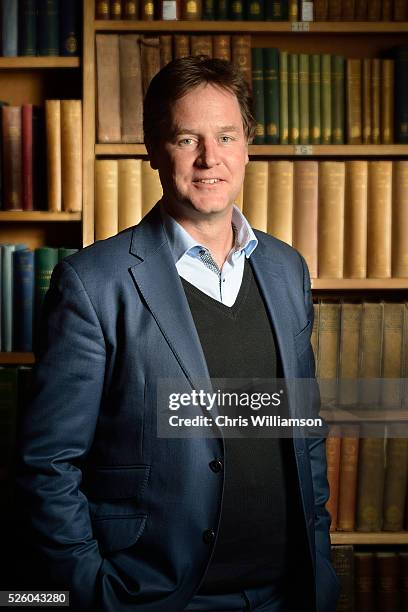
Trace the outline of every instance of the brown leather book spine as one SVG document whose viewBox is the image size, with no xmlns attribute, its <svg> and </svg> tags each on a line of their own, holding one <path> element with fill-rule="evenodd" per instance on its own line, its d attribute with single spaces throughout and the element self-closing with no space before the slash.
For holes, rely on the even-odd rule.
<svg viewBox="0 0 408 612">
<path fill-rule="evenodd" d="M 110 19 L 110 5 L 109 0 L 97 0 L 95 6 L 95 18 L 98 20 L 106 20 Z"/>
<path fill-rule="evenodd" d="M 326 504 L 326 508 L 331 517 L 331 522 L 330 531 L 335 531 L 337 527 L 338 498 L 339 486 L 340 453 L 341 445 L 341 431 L 339 426 L 334 425 L 330 428 L 330 432 L 326 440 L 327 477 L 329 482 L 330 494 L 329 498 Z"/>
<path fill-rule="evenodd" d="M 82 193 L 83 189 L 82 178 L 82 104 L 81 100 L 61 100 L 61 152 L 62 184 L 62 209 L 67 212 L 78 212 L 82 210 Z"/>
<path fill-rule="evenodd" d="M 355 0 L 342 0 L 341 5 L 341 19 L 344 21 L 353 21 L 355 17 Z"/>
<path fill-rule="evenodd" d="M 268 161 L 250 161 L 246 167 L 244 185 L 244 200 L 243 204 L 244 210 L 244 214 L 252 227 L 265 232 L 267 231 L 268 198 Z"/>
<path fill-rule="evenodd" d="M 393 19 L 393 0 L 382 0 L 382 4 L 381 19 L 383 21 L 392 21 Z"/>
<path fill-rule="evenodd" d="M 109 159 L 107 160 L 96 160 L 95 165 L 95 240 L 102 240 L 117 234 L 118 230 L 118 164 L 117 160 Z"/>
<path fill-rule="evenodd" d="M 120 159 L 118 162 L 118 230 L 119 232 L 140 222 L 142 215 L 142 188 L 141 169 L 142 159 Z"/>
<path fill-rule="evenodd" d="M 347 140 L 348 144 L 361 144 L 362 140 L 362 128 L 361 109 L 362 103 L 361 90 L 361 59 L 347 59 Z"/>
<path fill-rule="evenodd" d="M 368 379 L 365 385 L 365 380 L 360 380 L 359 402 L 364 409 L 373 410 L 378 406 L 381 398 L 381 390 L 378 385 L 370 379 L 380 379 L 382 372 L 383 331 L 384 321 L 384 304 L 381 302 L 372 302 L 364 301 L 362 304 L 362 312 L 360 338 L 359 365 L 359 379 Z"/>
<path fill-rule="evenodd" d="M 321 300 L 319 304 L 318 354 L 317 365 L 317 377 L 324 380 L 336 382 L 338 373 L 340 330 L 340 305 L 337 301 L 333 302 L 329 300 Z M 328 403 L 337 396 L 337 389 L 332 387 L 328 388 L 322 387 L 321 394 L 322 404 Z"/>
<path fill-rule="evenodd" d="M 375 604 L 375 572 L 374 553 L 368 552 L 355 552 L 354 555 L 355 579 L 355 610 L 359 612 L 372 612 L 376 609 Z"/>
<path fill-rule="evenodd" d="M 22 204 L 23 210 L 33 210 L 33 104 L 23 104 L 21 113 L 22 125 L 22 178 L 23 182 L 22 189 Z"/>
<path fill-rule="evenodd" d="M 183 21 L 184 20 L 194 20 L 194 21 L 202 19 L 202 0 L 182 0 L 181 11 Z"/>
<path fill-rule="evenodd" d="M 355 20 L 358 21 L 365 21 L 367 20 L 367 16 L 368 0 L 356 0 L 355 13 Z"/>
<path fill-rule="evenodd" d="M 159 36 L 143 36 L 141 39 L 141 55 L 142 77 L 143 96 L 145 96 L 149 85 L 152 79 L 160 70 L 160 53 Z"/>
<path fill-rule="evenodd" d="M 371 119 L 372 120 L 371 127 L 371 144 L 380 144 L 381 135 L 380 132 L 381 110 L 381 60 L 377 59 L 371 59 L 371 102 L 372 106 Z"/>
<path fill-rule="evenodd" d="M 286 160 L 273 160 L 268 163 L 268 193 L 267 232 L 272 235 L 289 244 L 292 244 L 293 212 L 294 186 L 294 165 L 292 161 Z M 256 193 L 253 197 L 256 198 Z"/>
<path fill-rule="evenodd" d="M 213 57 L 217 59 L 223 59 L 230 62 L 231 60 L 231 39 L 230 35 L 223 34 L 219 35 L 213 35 Z"/>
<path fill-rule="evenodd" d="M 154 20 L 155 17 L 154 4 L 153 0 L 141 0 L 141 7 L 140 14 L 141 20 L 145 20 L 150 21 Z"/>
<path fill-rule="evenodd" d="M 387 438 L 387 453 L 385 481 L 384 496 L 384 517 L 383 530 L 394 532 L 403 531 L 405 502 L 407 481 L 408 453 L 408 439 L 399 437 L 393 438 Z M 398 434 L 397 425 L 394 428 Z"/>
<path fill-rule="evenodd" d="M 372 106 L 371 95 L 372 91 L 371 84 L 371 60 L 365 57 L 362 61 L 362 144 L 370 144 L 371 142 L 372 131 L 371 127 L 372 121 Z"/>
<path fill-rule="evenodd" d="M 2 106 L 3 154 L 3 210 L 23 210 L 22 175 L 22 129 L 21 106 Z"/>
<path fill-rule="evenodd" d="M 374 432 L 374 426 L 370 426 L 370 432 L 373 437 L 365 437 L 360 440 L 360 447 L 358 477 L 358 483 L 356 525 L 357 531 L 366 532 L 374 532 L 381 531 L 383 519 L 383 500 L 385 465 L 384 440 L 379 434 L 379 429 Z"/>
<path fill-rule="evenodd" d="M 121 20 L 122 18 L 122 1 L 120 0 L 110 0 L 110 19 L 115 20 Z"/>
<path fill-rule="evenodd" d="M 173 40 L 171 35 L 160 35 L 160 68 L 162 68 L 168 64 L 173 58 Z"/>
<path fill-rule="evenodd" d="M 252 78 L 251 55 L 251 39 L 250 35 L 241 35 L 232 35 L 232 63 L 241 70 L 248 84 L 252 87 Z"/>
<path fill-rule="evenodd" d="M 390 144 L 394 142 L 394 60 L 384 59 L 381 62 L 382 71 L 381 78 L 381 140 L 382 144 Z"/>
<path fill-rule="evenodd" d="M 120 111 L 120 76 L 119 53 L 119 36 L 116 34 L 96 34 L 97 83 L 97 96 L 98 100 L 97 109 L 97 130 L 98 142 L 102 143 L 113 142 L 121 142 Z"/>
<path fill-rule="evenodd" d="M 174 59 L 180 59 L 178 58 L 188 57 L 190 54 L 190 39 L 188 35 L 182 34 L 174 35 Z"/>
<path fill-rule="evenodd" d="M 401 382 L 402 375 L 403 345 L 404 304 L 396 302 L 384 302 L 384 328 L 382 365 L 382 376 L 383 380 L 381 385 L 382 395 L 381 403 L 383 408 L 387 410 L 401 410 L 402 393 Z M 393 423 L 389 423 L 389 435 L 392 435 L 391 431 L 393 427 Z"/>
<path fill-rule="evenodd" d="M 139 16 L 140 0 L 122 0 L 123 5 L 122 18 L 125 20 L 138 20 Z"/>
<path fill-rule="evenodd" d="M 393 552 L 375 552 L 375 560 L 377 580 L 377 602 L 378 610 L 399 611 L 399 559 L 397 553 Z"/>
<path fill-rule="evenodd" d="M 191 55 L 196 56 L 207 56 L 212 58 L 213 54 L 212 43 L 212 37 L 209 35 L 191 35 L 190 41 L 191 45 Z"/>
<path fill-rule="evenodd" d="M 381 0 L 371 0 L 368 2 L 367 19 L 369 21 L 380 21 L 381 19 Z"/>
<path fill-rule="evenodd" d="M 328 18 L 328 0 L 314 0 L 314 4 L 313 8 L 314 12 L 314 20 L 317 21 L 326 21 Z"/>
<path fill-rule="evenodd" d="M 339 477 L 338 523 L 336 528 L 341 531 L 354 531 L 355 524 L 356 502 L 358 467 L 359 433 L 359 425 L 342 425 L 342 432 Z"/>
<path fill-rule="evenodd" d="M 341 587 L 341 591 L 336 610 L 338 612 L 344 612 L 352 610 L 354 598 L 354 562 L 353 545 L 334 545 L 331 549 L 331 558 L 334 570 L 338 577 Z"/>
<path fill-rule="evenodd" d="M 408 612 L 408 552 L 399 552 L 398 555 L 399 559 L 400 577 L 401 612 Z"/>
<path fill-rule="evenodd" d="M 344 242 L 344 215 L 345 193 L 345 162 L 324 161 L 319 163 L 319 187 L 318 236 L 318 276 L 324 278 L 343 278 Z"/>
<path fill-rule="evenodd" d="M 368 164 L 366 160 L 355 160 L 346 162 L 345 215 L 344 252 L 344 276 L 347 278 L 365 278 L 367 273 L 367 228 L 368 186 Z"/>
<path fill-rule="evenodd" d="M 294 181 L 293 246 L 302 254 L 306 261 L 312 278 L 316 278 L 318 273 L 317 248 L 318 208 L 318 161 L 296 161 L 294 164 Z"/>
<path fill-rule="evenodd" d="M 341 331 L 340 338 L 339 365 L 339 377 L 338 400 L 341 408 L 358 406 L 358 386 L 359 364 L 360 334 L 362 308 L 361 303 L 346 302 L 342 302 L 341 307 L 341 316 L 340 327 Z"/>
<path fill-rule="evenodd" d="M 139 40 L 139 35 L 135 34 L 122 34 L 119 38 L 120 70 L 120 101 L 121 123 L 121 141 L 125 143 L 143 143 L 143 103 L 141 59 Z"/>
<path fill-rule="evenodd" d="M 391 234 L 392 200 L 392 161 L 373 161 L 369 162 L 368 181 L 368 204 L 367 227 L 367 276 L 370 278 L 391 278 Z"/>
<path fill-rule="evenodd" d="M 394 11 L 393 18 L 394 16 L 394 21 L 406 21 L 408 17 L 408 8 L 406 0 L 394 0 Z"/>
<path fill-rule="evenodd" d="M 328 0 L 328 19 L 331 21 L 340 21 L 341 19 L 342 7 L 342 0 Z"/>
<path fill-rule="evenodd" d="M 408 160 L 393 161 L 393 189 L 392 194 L 393 204 L 392 235 L 392 277 L 408 278 Z"/>
<path fill-rule="evenodd" d="M 299 20 L 299 16 L 298 1 L 296 0 L 287 0 L 288 4 L 288 11 L 289 21 L 290 21 L 294 22 Z"/>
<path fill-rule="evenodd" d="M 61 162 L 61 107 L 60 100 L 45 100 L 45 107 L 46 144 L 47 156 L 47 177 L 48 199 L 48 210 L 58 212 L 62 210 Z"/>
</svg>

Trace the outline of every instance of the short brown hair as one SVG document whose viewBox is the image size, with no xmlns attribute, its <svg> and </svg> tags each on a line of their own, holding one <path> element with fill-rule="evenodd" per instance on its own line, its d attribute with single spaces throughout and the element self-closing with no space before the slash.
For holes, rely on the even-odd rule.
<svg viewBox="0 0 408 612">
<path fill-rule="evenodd" d="M 173 104 L 190 91 L 202 84 L 212 84 L 235 95 L 240 107 L 245 135 L 250 143 L 254 135 L 256 123 L 252 113 L 252 99 L 250 89 L 241 71 L 226 60 L 212 59 L 206 56 L 192 56 L 174 60 L 170 62 L 152 79 L 144 99 L 143 120 L 144 138 L 148 151 L 159 144 L 169 126 L 169 121 Z"/>
</svg>

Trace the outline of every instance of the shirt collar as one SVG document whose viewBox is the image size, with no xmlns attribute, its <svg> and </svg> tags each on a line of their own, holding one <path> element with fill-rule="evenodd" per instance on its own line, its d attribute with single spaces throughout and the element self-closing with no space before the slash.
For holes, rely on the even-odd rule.
<svg viewBox="0 0 408 612">
<path fill-rule="evenodd" d="M 196 254 L 203 246 L 192 237 L 165 209 L 162 202 L 160 202 L 160 211 L 166 236 L 172 253 L 175 265 L 186 253 Z M 258 240 L 245 217 L 237 206 L 233 205 L 232 219 L 232 223 L 235 228 L 235 244 L 233 248 L 233 252 L 243 251 L 248 259 L 258 244 Z"/>
</svg>

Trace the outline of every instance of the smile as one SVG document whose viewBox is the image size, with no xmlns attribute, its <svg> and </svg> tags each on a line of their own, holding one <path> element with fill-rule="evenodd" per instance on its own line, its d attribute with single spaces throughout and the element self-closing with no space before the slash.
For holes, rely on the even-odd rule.
<svg viewBox="0 0 408 612">
<path fill-rule="evenodd" d="M 210 179 L 202 179 L 194 180 L 193 182 L 205 184 L 214 184 L 222 181 L 220 180 L 222 179 L 212 178 Z"/>
</svg>

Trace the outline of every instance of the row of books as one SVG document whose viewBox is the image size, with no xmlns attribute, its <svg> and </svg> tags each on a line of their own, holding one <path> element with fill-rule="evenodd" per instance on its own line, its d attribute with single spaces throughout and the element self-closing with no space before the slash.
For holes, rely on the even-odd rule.
<svg viewBox="0 0 408 612">
<path fill-rule="evenodd" d="M 77 212 L 82 210 L 82 100 L 45 100 L 45 113 L 31 104 L 25 104 L 21 106 L 11 106 L 1 102 L 0 160 L 2 158 L 2 166 L 0 170 L 0 210 L 41 210 Z"/>
<path fill-rule="evenodd" d="M 341 584 L 341 593 L 337 609 L 338 612 L 408 612 L 408 554 L 407 550 L 393 551 L 388 550 L 360 551 L 349 545 L 336 545 L 331 548 L 332 562 Z"/>
<path fill-rule="evenodd" d="M 80 31 L 82 4 L 81 0 L 3 0 L 0 4 L 1 32 L 1 55 L 6 56 L 78 56 L 80 51 Z"/>
<path fill-rule="evenodd" d="M 1 272 L 0 295 L 1 318 L 0 333 L 0 350 L 4 352 L 14 351 L 28 352 L 32 351 L 36 336 L 43 299 L 49 287 L 50 278 L 55 265 L 65 257 L 75 252 L 77 249 L 42 247 L 34 250 L 27 249 L 26 244 L 9 244 L 1 243 L 0 248 L 0 268 Z"/>
<path fill-rule="evenodd" d="M 315 317 L 311 340 L 315 356 L 317 378 L 321 379 L 322 403 L 328 407 L 343 408 L 366 408 L 374 411 L 383 408 L 408 409 L 408 401 L 406 383 L 404 388 L 404 380 L 408 378 L 408 303 L 367 300 L 341 301 L 321 298 L 314 305 Z M 324 381 L 329 381 L 334 384 L 323 385 Z M 365 379 L 370 383 L 364 385 Z"/>
<path fill-rule="evenodd" d="M 377 532 L 381 531 L 398 532 L 408 528 L 407 486 L 408 468 L 408 437 L 388 437 L 392 432 L 392 426 L 359 424 L 332 425 L 326 442 L 327 474 L 330 487 L 330 497 L 326 506 L 332 518 L 331 531 L 357 532 Z M 370 437 L 362 437 L 368 430 Z"/>
<path fill-rule="evenodd" d="M 375 278 L 408 277 L 408 216 L 408 161 L 378 161 L 354 160 L 345 162 L 291 161 L 274 161 L 252 161 L 247 164 L 243 189 L 236 202 L 254 228 L 267 232 L 295 247 L 305 256 L 312 278 Z M 96 159 L 95 224 L 95 239 L 103 239 L 137 223 L 163 195 L 158 172 L 150 168 L 149 162 L 135 159 Z"/>
<path fill-rule="evenodd" d="M 354 20 L 361 21 L 406 21 L 406 0 L 346 0 L 316 0 L 307 2 L 303 0 L 199 0 L 191 2 L 191 0 L 142 0 L 142 2 L 122 0 L 99 0 L 96 4 L 96 19 L 131 19 L 151 20 L 155 19 L 166 20 L 186 19 L 191 20 L 262 20 L 273 21 L 277 20 L 304 21 L 350 21 Z"/>
<path fill-rule="evenodd" d="M 299 19 L 298 0 L 181 0 L 144 0 L 139 1 L 115 0 L 97 0 L 95 7 L 95 19 L 154 20 L 227 20 L 240 21 L 244 20 L 253 21 L 265 20 L 269 21 L 282 20 L 288 20 L 290 15 L 291 20 Z"/>
<path fill-rule="evenodd" d="M 396 63 L 393 59 L 347 59 L 343 56 L 323 54 L 290 53 L 273 48 L 252 48 L 252 84 L 254 103 L 254 115 L 257 122 L 257 127 L 254 144 L 385 144 L 408 142 L 408 132 L 405 114 L 408 110 L 408 90 L 405 85 L 408 53 L 408 48 L 398 48 Z M 394 80 L 394 69 L 397 76 Z"/>
</svg>

